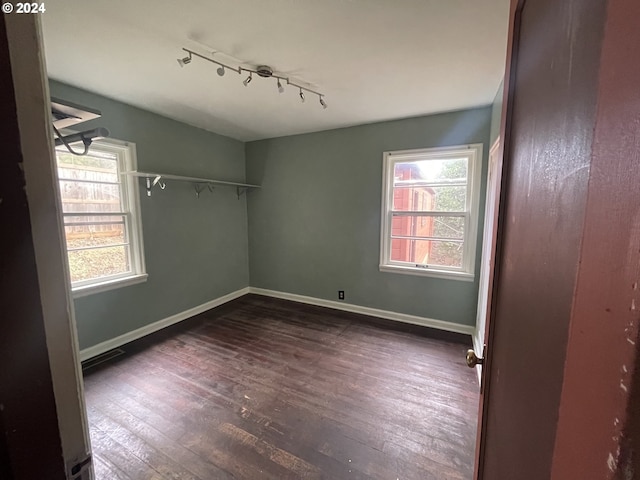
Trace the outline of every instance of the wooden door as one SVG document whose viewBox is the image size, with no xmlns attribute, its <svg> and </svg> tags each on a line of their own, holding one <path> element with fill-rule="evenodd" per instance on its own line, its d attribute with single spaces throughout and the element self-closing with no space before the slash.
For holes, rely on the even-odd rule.
<svg viewBox="0 0 640 480">
<path fill-rule="evenodd" d="M 476 477 L 485 480 L 540 480 L 550 478 L 563 379 L 563 371 L 584 225 L 596 107 L 600 52 L 607 4 L 600 0 L 512 0 L 507 66 L 501 135 L 504 153 L 495 266 L 487 336 L 487 349 Z"/>
</svg>

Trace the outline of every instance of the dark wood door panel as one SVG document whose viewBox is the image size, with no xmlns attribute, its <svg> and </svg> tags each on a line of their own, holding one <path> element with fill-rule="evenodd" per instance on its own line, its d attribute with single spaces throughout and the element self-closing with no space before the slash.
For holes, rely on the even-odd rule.
<svg viewBox="0 0 640 480">
<path fill-rule="evenodd" d="M 483 480 L 501 479 L 536 480 L 549 478 L 562 384 L 567 337 L 579 260 L 589 176 L 590 157 L 596 109 L 598 66 L 606 3 L 598 0 L 580 1 L 526 0 L 520 13 L 515 65 L 511 73 L 510 125 L 505 126 L 505 163 L 507 172 L 500 216 L 500 245 L 491 324 L 491 358 L 485 424 Z"/>
</svg>

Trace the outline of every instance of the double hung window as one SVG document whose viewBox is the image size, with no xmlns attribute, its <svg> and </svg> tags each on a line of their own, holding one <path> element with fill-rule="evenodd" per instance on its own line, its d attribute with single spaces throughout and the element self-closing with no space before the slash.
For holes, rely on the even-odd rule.
<svg viewBox="0 0 640 480">
<path fill-rule="evenodd" d="M 74 297 L 141 281 L 146 279 L 138 201 L 137 181 L 120 173 L 135 169 L 135 149 L 133 145 L 110 140 L 93 141 L 88 154 L 81 156 L 73 155 L 63 147 L 56 147 L 56 157 L 68 260 Z"/>
<path fill-rule="evenodd" d="M 474 272 L 479 209 L 482 144 L 454 147 L 392 152 L 384 153 L 384 183 L 383 188 L 380 269 L 386 271 L 468 280 L 472 280 Z"/>
</svg>

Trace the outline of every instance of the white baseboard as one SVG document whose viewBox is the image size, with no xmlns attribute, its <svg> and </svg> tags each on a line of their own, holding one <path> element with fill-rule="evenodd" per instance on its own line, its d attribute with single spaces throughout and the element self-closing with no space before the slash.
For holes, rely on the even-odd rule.
<svg viewBox="0 0 640 480">
<path fill-rule="evenodd" d="M 241 289 L 171 316 L 129 332 L 119 336 L 80 351 L 80 360 L 84 361 L 130 342 L 187 319 L 240 297 L 249 293 L 251 289 L 248 287 Z"/>
<path fill-rule="evenodd" d="M 260 288 L 250 287 L 250 293 L 277 298 L 350 312 L 392 320 L 436 329 L 440 330 L 468 335 L 474 337 L 476 327 L 423 317 L 372 308 L 341 302 L 270 290 Z"/>
<path fill-rule="evenodd" d="M 300 295 L 252 287 L 246 287 L 205 303 L 111 339 L 80 351 L 80 360 L 84 361 L 182 321 L 250 293 L 324 307 L 397 321 L 471 336 L 477 351 L 482 351 L 476 345 L 475 327 L 423 317 L 372 308 L 341 302 L 333 301 Z"/>
</svg>

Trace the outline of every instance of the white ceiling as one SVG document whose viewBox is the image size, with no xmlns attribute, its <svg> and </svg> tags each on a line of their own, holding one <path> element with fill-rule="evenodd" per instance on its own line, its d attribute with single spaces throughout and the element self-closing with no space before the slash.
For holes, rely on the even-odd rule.
<svg viewBox="0 0 640 480">
<path fill-rule="evenodd" d="M 107 0 L 52 0 L 42 16 L 47 64 L 50 77 L 205 129 L 245 141 L 287 135 L 460 109 L 492 103 L 504 70 L 509 0 Z M 265 64 L 288 76 L 310 84 L 323 93 L 330 108 L 323 110 L 313 94 L 302 105 L 296 89 L 290 88 L 278 95 L 275 80 L 255 77 L 247 88 L 241 82 L 247 76 L 231 72 L 220 78 L 214 64 L 197 59 L 182 69 L 175 60 L 183 56 L 182 46 L 208 53 L 208 47 L 241 59 L 245 65 Z"/>
</svg>

